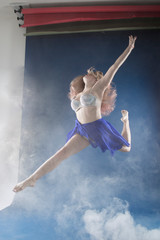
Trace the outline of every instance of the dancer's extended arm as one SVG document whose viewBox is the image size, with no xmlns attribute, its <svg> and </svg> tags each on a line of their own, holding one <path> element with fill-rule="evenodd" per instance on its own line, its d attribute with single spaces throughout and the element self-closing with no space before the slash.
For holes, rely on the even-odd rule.
<svg viewBox="0 0 160 240">
<path fill-rule="evenodd" d="M 136 39 L 137 39 L 137 37 L 129 36 L 129 44 L 127 48 L 125 50 L 115 62 L 109 69 L 106 73 L 103 78 L 98 81 L 95 86 L 95 90 L 97 87 L 97 91 L 102 91 L 107 88 L 107 87 L 112 81 L 114 76 L 119 68 L 124 62 L 130 54 L 134 47 Z"/>
<path fill-rule="evenodd" d="M 128 57 L 133 49 L 134 47 L 135 41 L 137 37 L 129 36 L 129 44 L 127 48 L 125 50 L 116 61 L 113 65 L 113 66 L 115 73 L 124 62 Z M 109 71 L 107 71 L 105 75 L 107 75 L 107 72 Z"/>
</svg>

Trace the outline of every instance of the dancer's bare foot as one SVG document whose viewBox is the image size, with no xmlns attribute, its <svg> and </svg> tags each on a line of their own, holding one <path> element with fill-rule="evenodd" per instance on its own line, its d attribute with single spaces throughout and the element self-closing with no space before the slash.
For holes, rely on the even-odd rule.
<svg viewBox="0 0 160 240">
<path fill-rule="evenodd" d="M 122 115 L 121 121 L 124 123 L 124 122 L 128 121 L 128 111 L 127 110 L 123 110 L 121 111 Z"/>
<path fill-rule="evenodd" d="M 19 183 L 14 187 L 13 191 L 16 192 L 17 192 L 21 191 L 27 187 L 34 187 L 35 183 L 35 180 L 34 179 L 30 177 L 31 178 L 28 178 L 25 180 Z"/>
</svg>

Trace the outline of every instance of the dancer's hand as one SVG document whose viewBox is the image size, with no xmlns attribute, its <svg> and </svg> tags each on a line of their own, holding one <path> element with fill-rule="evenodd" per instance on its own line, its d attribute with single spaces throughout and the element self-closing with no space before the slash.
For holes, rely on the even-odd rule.
<svg viewBox="0 0 160 240">
<path fill-rule="evenodd" d="M 134 38 L 131 34 L 131 36 L 129 36 L 129 46 L 131 50 L 135 47 L 135 42 L 137 38 L 136 35 Z"/>
</svg>

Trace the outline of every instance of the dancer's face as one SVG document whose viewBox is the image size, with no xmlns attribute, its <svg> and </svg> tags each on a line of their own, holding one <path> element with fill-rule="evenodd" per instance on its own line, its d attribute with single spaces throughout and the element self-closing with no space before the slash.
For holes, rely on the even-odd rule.
<svg viewBox="0 0 160 240">
<path fill-rule="evenodd" d="M 94 85 L 95 84 L 97 80 L 95 76 L 93 74 L 89 73 L 87 74 L 83 77 L 83 80 L 85 84 Z"/>
</svg>

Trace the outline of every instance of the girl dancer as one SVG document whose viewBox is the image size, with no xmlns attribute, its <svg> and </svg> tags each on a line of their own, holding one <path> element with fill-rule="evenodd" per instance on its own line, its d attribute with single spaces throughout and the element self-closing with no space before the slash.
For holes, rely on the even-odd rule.
<svg viewBox="0 0 160 240">
<path fill-rule="evenodd" d="M 71 100 L 71 108 L 76 112 L 76 117 L 75 126 L 73 130 L 68 133 L 67 140 L 66 144 L 58 151 L 38 168 L 33 174 L 23 181 L 19 183 L 14 187 L 13 191 L 18 192 L 29 186 L 34 186 L 37 180 L 43 176 L 57 167 L 62 161 L 70 156 L 79 152 L 85 148 L 90 144 L 94 147 L 100 147 L 102 151 L 110 150 L 111 154 L 118 150 L 125 152 L 129 152 L 131 148 L 131 135 L 130 131 L 128 115 L 128 111 L 124 110 L 121 111 L 122 115 L 121 121 L 123 122 L 123 126 L 122 133 L 118 133 L 116 129 L 108 122 L 102 118 L 102 114 L 108 115 L 114 109 L 114 105 L 116 96 L 116 91 L 111 84 L 114 76 L 119 68 L 124 62 L 127 58 L 133 49 L 136 41 L 136 37 L 129 36 L 129 42 L 128 46 L 122 54 L 103 76 L 102 72 L 96 71 L 92 68 L 89 69 L 86 75 L 77 77 L 71 82 L 70 86 L 70 90 L 69 97 Z"/>
</svg>

